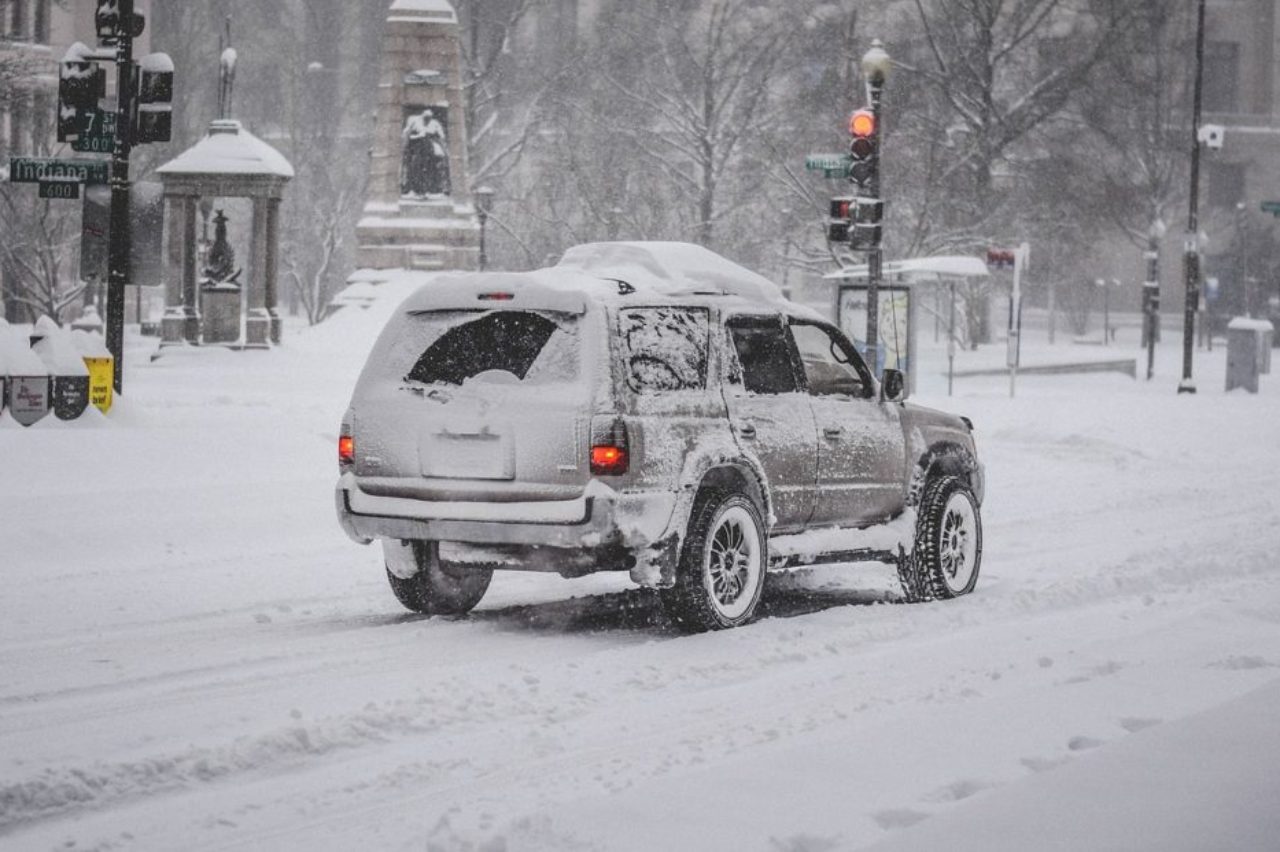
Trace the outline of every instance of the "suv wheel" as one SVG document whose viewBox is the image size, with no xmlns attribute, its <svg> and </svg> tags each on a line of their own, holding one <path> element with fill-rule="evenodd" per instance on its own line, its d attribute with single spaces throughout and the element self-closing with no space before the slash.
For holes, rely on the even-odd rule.
<svg viewBox="0 0 1280 852">
<path fill-rule="evenodd" d="M 910 602 L 953 598 L 971 592 L 976 585 L 982 557 L 982 529 L 978 504 L 970 488 L 957 476 L 943 476 L 931 480 L 925 485 L 918 509 L 913 554 L 900 562 L 899 573 L 906 599 Z"/>
<path fill-rule="evenodd" d="M 407 578 L 400 577 L 387 566 L 387 576 L 393 592 L 402 605 L 414 612 L 430 615 L 458 615 L 467 613 L 479 603 L 491 583 L 492 569 L 469 566 L 463 567 L 440 561 L 437 542 L 416 541 L 411 543 L 411 557 L 417 568 L 416 573 Z M 408 552 L 410 547 L 389 542 L 388 547 L 401 546 Z"/>
<path fill-rule="evenodd" d="M 675 586 L 661 591 L 663 604 L 669 615 L 687 630 L 701 631 L 734 627 L 751 620 L 762 594 L 767 563 L 767 545 L 760 510 L 744 494 L 709 487 L 700 494 L 695 502 L 678 567 Z"/>
</svg>

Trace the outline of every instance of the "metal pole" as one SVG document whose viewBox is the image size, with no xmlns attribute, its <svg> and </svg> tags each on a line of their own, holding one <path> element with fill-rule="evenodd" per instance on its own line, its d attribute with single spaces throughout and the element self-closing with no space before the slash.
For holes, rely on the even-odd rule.
<svg viewBox="0 0 1280 852">
<path fill-rule="evenodd" d="M 109 252 L 106 322 L 106 344 L 114 360 L 113 386 L 117 394 L 122 393 L 125 290 L 131 276 L 130 269 L 131 236 L 130 229 L 130 158 L 132 138 L 133 75 L 132 36 L 134 0 L 118 0 L 118 40 L 116 56 L 117 84 L 117 116 L 110 184 L 111 190 Z"/>
<path fill-rule="evenodd" d="M 480 225 L 479 234 L 479 271 L 485 271 L 487 266 L 486 244 L 485 239 L 486 226 L 488 215 L 481 209 L 478 213 L 479 225 Z"/>
<path fill-rule="evenodd" d="M 882 278 L 882 250 L 881 243 L 884 228 L 882 223 L 881 232 L 870 249 L 868 259 L 867 322 L 866 342 L 867 358 L 871 363 L 873 371 L 879 376 L 880 366 L 878 352 L 878 304 L 879 290 Z M 871 198 L 881 199 L 880 152 L 882 134 L 881 123 L 881 103 L 883 84 L 873 81 L 868 84 L 870 108 L 874 118 L 874 126 L 871 138 L 873 147 L 871 175 L 867 185 Z"/>
<path fill-rule="evenodd" d="M 1104 283 L 1104 335 L 1103 346 L 1110 346 L 1110 330 L 1109 307 L 1109 297 L 1110 289 L 1108 284 Z"/>
<path fill-rule="evenodd" d="M 1145 343 L 1147 350 L 1147 370 L 1146 377 L 1149 382 L 1153 378 L 1154 372 L 1155 343 L 1158 332 L 1159 312 L 1159 240 L 1157 227 L 1153 224 L 1149 237 L 1147 258 L 1148 262 L 1147 280 L 1144 284 L 1144 307 Z"/>
<path fill-rule="evenodd" d="M 956 299 L 956 284 L 953 279 L 949 284 L 950 294 L 950 306 L 948 330 L 948 396 L 953 396 L 954 363 L 955 357 L 955 321 Z"/>
<path fill-rule="evenodd" d="M 1178 393 L 1196 393 L 1196 387 L 1192 377 L 1192 366 L 1195 326 L 1195 315 L 1198 304 L 1200 271 L 1199 266 L 1199 235 L 1198 217 L 1200 154 L 1199 134 L 1202 108 L 1203 66 L 1205 32 L 1206 0 L 1199 0 L 1196 41 L 1190 188 L 1189 195 L 1189 215 L 1186 251 L 1184 258 L 1185 305 L 1184 310 L 1183 369 Z"/>
</svg>

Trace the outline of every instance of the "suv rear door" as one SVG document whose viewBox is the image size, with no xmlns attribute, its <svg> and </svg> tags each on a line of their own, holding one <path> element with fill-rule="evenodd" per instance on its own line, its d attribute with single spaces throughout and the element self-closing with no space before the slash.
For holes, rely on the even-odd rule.
<svg viewBox="0 0 1280 852">
<path fill-rule="evenodd" d="M 844 335 L 831 326 L 803 320 L 791 320 L 791 331 L 800 355 L 816 425 L 818 453 L 817 493 L 811 523 L 817 525 L 862 526 L 888 519 L 904 509 L 905 447 L 899 405 L 878 400 L 869 370 Z"/>
<path fill-rule="evenodd" d="M 573 499 L 581 495 L 589 476 L 586 447 L 595 365 L 600 360 L 588 312 L 531 308 L 414 311 L 401 317 L 379 340 L 352 401 L 357 439 L 356 471 L 362 490 L 375 495 L 433 500 L 510 502 Z"/>
<path fill-rule="evenodd" d="M 814 491 L 817 480 L 817 435 L 808 395 L 803 392 L 797 355 L 788 329 L 780 315 L 738 315 L 726 320 L 731 361 L 723 387 L 734 436 L 742 452 L 756 455 L 764 469 L 772 497 L 776 531 L 781 532 L 802 528 L 809 520 L 814 504 Z"/>
</svg>

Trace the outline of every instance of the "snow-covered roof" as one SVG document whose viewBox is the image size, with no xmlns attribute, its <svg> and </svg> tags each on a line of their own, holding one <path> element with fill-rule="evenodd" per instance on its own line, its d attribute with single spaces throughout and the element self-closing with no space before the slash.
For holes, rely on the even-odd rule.
<svg viewBox="0 0 1280 852">
<path fill-rule="evenodd" d="M 1263 319 L 1252 319 L 1244 317 L 1237 317 L 1232 319 L 1228 326 L 1228 330 L 1244 330 L 1265 332 L 1270 331 L 1274 331 L 1274 326 L 1270 321 Z"/>
<path fill-rule="evenodd" d="M 198 175 L 205 174 L 279 177 L 289 179 L 294 176 L 294 168 L 280 152 L 248 131 L 237 120 L 215 120 L 210 126 L 209 133 L 195 145 L 157 170 L 162 175 Z"/>
<path fill-rule="evenodd" d="M 588 302 L 617 304 L 649 297 L 699 303 L 728 299 L 752 305 L 765 304 L 793 315 L 815 315 L 809 309 L 786 300 L 776 286 L 767 279 L 700 246 L 669 242 L 590 243 L 569 249 L 556 266 L 527 272 L 446 273 L 433 275 L 402 307 L 410 312 L 472 307 L 483 301 L 494 307 L 501 304 L 580 313 Z"/>
<path fill-rule="evenodd" d="M 740 296 L 753 301 L 785 302 L 780 289 L 768 279 L 698 245 L 675 242 L 602 242 L 578 245 L 565 252 L 555 269 L 579 271 L 596 278 L 622 279 L 634 287 L 668 295 L 684 295 L 699 293 Z"/>
<path fill-rule="evenodd" d="M 985 262 L 979 258 L 967 256 L 939 256 L 927 258 L 917 258 L 884 263 L 883 273 L 887 275 L 904 274 L 912 274 L 922 276 L 985 277 L 989 275 L 989 270 Z M 823 277 L 829 280 L 838 280 L 856 278 L 866 278 L 868 274 L 868 266 L 864 264 L 848 267 L 828 274 Z"/>
<path fill-rule="evenodd" d="M 395 0 L 390 9 L 392 20 L 410 18 L 428 18 L 453 23 L 457 22 L 455 10 L 448 0 Z"/>
</svg>

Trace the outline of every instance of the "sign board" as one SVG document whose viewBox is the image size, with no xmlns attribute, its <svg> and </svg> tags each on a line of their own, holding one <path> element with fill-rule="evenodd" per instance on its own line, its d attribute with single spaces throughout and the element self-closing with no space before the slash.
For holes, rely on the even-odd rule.
<svg viewBox="0 0 1280 852">
<path fill-rule="evenodd" d="M 11 183 L 36 183 L 65 180 L 94 185 L 104 185 L 108 183 L 108 163 L 102 160 L 34 158 L 28 157 L 11 157 L 9 171 Z"/>
<path fill-rule="evenodd" d="M 45 199 L 52 199 L 75 200 L 80 198 L 80 183 L 76 181 L 55 179 L 39 181 L 39 197 Z"/>
<path fill-rule="evenodd" d="M 879 323 L 877 351 L 873 357 L 867 352 L 866 341 L 868 290 L 866 284 L 841 285 L 837 299 L 837 315 L 839 327 L 852 342 L 878 378 L 886 368 L 901 370 L 911 382 L 912 368 L 911 356 L 914 349 L 911 320 L 912 305 L 911 290 L 907 287 L 896 285 L 882 285 L 878 290 L 878 317 Z"/>
<path fill-rule="evenodd" d="M 94 153 L 109 153 L 114 152 L 116 124 L 116 113 L 108 111 L 98 110 L 87 114 L 86 125 L 78 137 L 71 144 L 72 149 L 77 152 Z"/>
<path fill-rule="evenodd" d="M 1265 201 L 1261 203 L 1261 208 L 1262 212 L 1269 213 L 1280 218 L 1280 201 Z"/>
<path fill-rule="evenodd" d="M 852 164 L 852 158 L 849 154 L 828 153 L 826 154 L 812 154 L 807 157 L 805 163 L 806 170 L 813 171 L 822 171 L 827 178 L 848 178 Z"/>
</svg>

